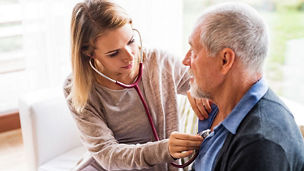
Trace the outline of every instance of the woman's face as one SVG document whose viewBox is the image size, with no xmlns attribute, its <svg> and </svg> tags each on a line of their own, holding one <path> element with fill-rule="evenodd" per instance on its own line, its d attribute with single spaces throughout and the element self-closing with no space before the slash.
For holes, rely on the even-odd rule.
<svg viewBox="0 0 304 171">
<path fill-rule="evenodd" d="M 131 24 L 127 24 L 117 29 L 106 31 L 103 35 L 98 38 L 95 43 L 96 48 L 94 51 L 94 58 L 97 64 L 99 70 L 106 75 L 118 80 L 121 78 L 128 76 L 133 77 L 133 76 L 137 70 L 139 49 L 137 44 L 135 42 L 135 33 L 132 29 Z"/>
</svg>

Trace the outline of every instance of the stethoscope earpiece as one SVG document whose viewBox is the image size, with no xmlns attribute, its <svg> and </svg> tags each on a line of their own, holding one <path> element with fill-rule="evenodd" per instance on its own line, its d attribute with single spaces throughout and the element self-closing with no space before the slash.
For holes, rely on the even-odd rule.
<svg viewBox="0 0 304 171">
<path fill-rule="evenodd" d="M 139 72 L 137 77 L 134 83 L 130 84 L 125 84 L 116 80 L 113 79 L 107 76 L 101 72 L 97 70 L 94 66 L 92 62 L 93 58 L 90 58 L 89 63 L 90 67 L 97 73 L 101 76 L 118 85 L 124 88 L 135 88 L 140 98 L 145 109 L 146 114 L 148 118 L 153 134 L 156 141 L 159 141 L 159 138 L 155 127 L 153 122 L 152 117 L 148 108 L 148 106 L 141 92 L 138 84 L 142 77 L 143 61 L 143 50 L 142 41 L 140 33 L 137 29 L 132 29 L 134 30 L 138 33 L 140 41 L 140 55 L 141 59 L 139 65 Z M 195 153 L 193 157 L 188 161 L 184 164 L 180 165 L 172 162 L 171 165 L 178 168 L 183 168 L 191 164 L 198 155 L 198 150 L 195 150 Z"/>
<path fill-rule="evenodd" d="M 92 69 L 101 76 L 118 85 L 124 88 L 135 88 L 144 106 L 147 116 L 149 120 L 154 137 L 156 141 L 159 141 L 159 138 L 155 127 L 153 123 L 152 117 L 148 108 L 148 106 L 146 102 L 143 97 L 138 84 L 142 77 L 143 61 L 143 54 L 142 41 L 140 33 L 137 29 L 132 29 L 134 30 L 138 33 L 140 40 L 141 47 L 140 50 L 140 55 L 141 59 L 139 65 L 139 72 L 137 77 L 134 83 L 130 84 L 125 84 L 109 77 L 104 74 L 96 69 L 92 63 L 92 57 L 89 61 L 89 64 Z"/>
<path fill-rule="evenodd" d="M 133 28 L 132 30 L 136 31 L 138 33 L 140 41 L 140 46 L 139 50 L 140 48 L 140 52 L 141 58 L 140 63 L 143 63 L 143 51 L 142 40 L 140 32 L 136 29 Z"/>
</svg>

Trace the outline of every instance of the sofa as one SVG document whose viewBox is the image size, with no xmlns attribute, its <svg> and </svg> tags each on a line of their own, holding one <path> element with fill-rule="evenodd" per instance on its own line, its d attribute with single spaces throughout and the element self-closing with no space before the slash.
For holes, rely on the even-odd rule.
<svg viewBox="0 0 304 171">
<path fill-rule="evenodd" d="M 25 153 L 28 167 L 27 170 L 32 171 L 62 171 L 71 170 L 76 163 L 80 160 L 85 151 L 84 147 L 82 147 L 78 131 L 66 104 L 61 87 L 60 88 L 48 89 L 40 90 L 23 95 L 19 100 L 19 109 L 22 133 L 23 137 Z M 184 96 L 180 96 L 179 99 L 180 121 L 180 131 L 187 133 L 196 133 L 197 127 L 197 120 L 187 100 Z M 304 125 L 304 107 L 292 101 L 285 99 L 283 99 L 295 115 L 295 119 L 298 125 Z"/>
<path fill-rule="evenodd" d="M 67 106 L 64 98 L 62 89 L 58 88 L 53 89 L 46 89 L 33 92 L 23 95 L 19 100 L 19 108 L 20 118 L 24 147 L 25 156 L 28 168 L 25 168 L 30 171 L 63 171 L 70 170 L 79 160 L 85 151 L 84 147 L 82 147 L 79 134 Z"/>
</svg>

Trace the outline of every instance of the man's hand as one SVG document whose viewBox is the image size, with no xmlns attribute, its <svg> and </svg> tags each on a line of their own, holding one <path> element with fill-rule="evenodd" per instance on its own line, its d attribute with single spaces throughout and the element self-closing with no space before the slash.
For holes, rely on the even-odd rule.
<svg viewBox="0 0 304 171">
<path fill-rule="evenodd" d="M 212 109 L 211 110 L 210 100 L 209 100 L 205 98 L 198 99 L 194 98 L 191 96 L 189 90 L 187 93 L 187 96 L 193 110 L 197 116 L 200 120 L 203 120 L 208 118 L 208 113 L 210 113 Z"/>
<path fill-rule="evenodd" d="M 201 144 L 204 139 L 201 136 L 197 135 L 186 134 L 184 133 L 172 132 L 169 138 L 169 152 L 172 157 L 176 159 L 183 158 L 191 155 L 195 149 L 199 149 L 199 148 Z"/>
</svg>

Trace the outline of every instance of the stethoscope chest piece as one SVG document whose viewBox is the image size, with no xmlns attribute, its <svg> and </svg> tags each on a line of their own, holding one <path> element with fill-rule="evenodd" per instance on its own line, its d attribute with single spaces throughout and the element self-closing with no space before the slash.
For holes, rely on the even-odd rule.
<svg viewBox="0 0 304 171">
<path fill-rule="evenodd" d="M 179 168 L 183 168 L 189 166 L 196 158 L 199 154 L 199 150 L 195 150 L 194 153 L 194 155 L 189 159 L 191 160 L 189 160 L 185 163 L 180 165 L 175 163 L 171 163 L 171 165 L 173 165 L 175 167 Z M 211 130 L 209 129 L 205 129 L 207 130 L 204 130 L 198 133 L 199 135 L 205 139 L 206 138 L 210 135 Z"/>
<path fill-rule="evenodd" d="M 205 139 L 208 135 L 209 137 L 209 135 L 211 131 L 210 129 L 205 129 L 207 130 L 204 130 L 198 133 L 199 135 Z"/>
</svg>

